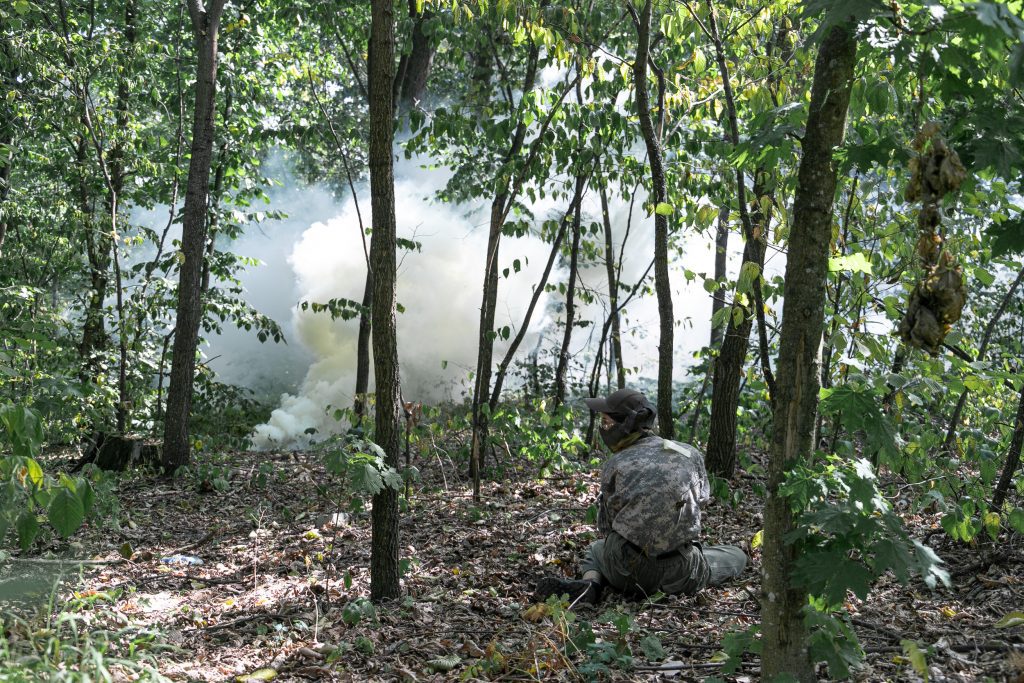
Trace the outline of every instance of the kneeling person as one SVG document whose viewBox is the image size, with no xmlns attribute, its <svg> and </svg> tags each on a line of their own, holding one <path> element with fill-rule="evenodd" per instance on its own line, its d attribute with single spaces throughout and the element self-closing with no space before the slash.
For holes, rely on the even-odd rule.
<svg viewBox="0 0 1024 683">
<path fill-rule="evenodd" d="M 539 581 L 535 598 L 541 602 L 551 595 L 567 594 L 574 600 L 596 604 L 605 585 L 631 596 L 642 597 L 657 593 L 693 595 L 705 587 L 719 585 L 743 572 L 748 557 L 736 546 L 702 546 L 698 541 L 701 529 L 700 506 L 711 497 L 702 454 L 692 446 L 660 438 L 651 431 L 655 418 L 654 408 L 640 392 L 624 388 L 605 398 L 584 399 L 588 406 L 602 417 L 600 436 L 613 455 L 602 468 L 597 527 L 605 537 L 591 544 L 582 563 L 583 580 L 571 581 L 550 577 Z"/>
</svg>

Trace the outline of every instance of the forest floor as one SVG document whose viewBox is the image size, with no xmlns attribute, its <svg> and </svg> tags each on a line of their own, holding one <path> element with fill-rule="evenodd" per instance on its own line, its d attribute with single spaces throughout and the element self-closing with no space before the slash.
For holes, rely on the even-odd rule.
<svg viewBox="0 0 1024 683">
<path fill-rule="evenodd" d="M 274 669 L 277 681 L 316 680 L 584 680 L 600 676 L 602 680 L 759 680 L 758 658 L 747 655 L 737 673 L 722 674 L 722 636 L 759 622 L 759 550 L 739 581 L 694 595 L 633 602 L 607 590 L 600 604 L 546 615 L 531 607 L 534 582 L 543 575 L 573 576 L 595 529 L 585 520 L 597 488 L 596 473 L 540 480 L 529 477 L 484 485 L 481 502 L 474 504 L 467 482 L 448 461 L 418 462 L 422 476 L 401 519 L 400 556 L 408 561 L 399 600 L 374 607 L 368 603 L 371 529 L 368 513 L 344 514 L 322 494 L 329 480 L 317 454 L 240 452 L 215 456 L 201 455 L 193 474 L 167 481 L 140 475 L 124 477 L 119 487 L 122 529 L 88 528 L 74 538 L 75 547 L 53 549 L 109 562 L 88 566 L 68 584 L 56 608 L 82 612 L 93 628 L 150 629 L 165 647 L 153 661 L 163 675 L 175 681 L 267 680 Z M 854 674 L 855 680 L 1024 681 L 1024 627 L 994 628 L 1009 611 L 1024 609 L 1024 548 L 954 544 L 938 529 L 938 516 L 907 515 L 906 522 L 916 537 L 927 539 L 948 564 L 954 586 L 932 591 L 919 582 L 904 587 L 888 579 L 875 587 L 868 601 L 849 600 L 852 624 L 868 656 Z M 713 501 L 704 513 L 707 542 L 743 544 L 761 528 L 760 497 L 751 488 L 757 481 L 745 476 L 735 506 Z M 567 638 L 589 624 L 598 640 L 607 644 L 565 657 Z M 903 641 L 915 641 L 926 657 L 928 678 L 915 673 L 913 652 L 905 649 Z"/>
</svg>

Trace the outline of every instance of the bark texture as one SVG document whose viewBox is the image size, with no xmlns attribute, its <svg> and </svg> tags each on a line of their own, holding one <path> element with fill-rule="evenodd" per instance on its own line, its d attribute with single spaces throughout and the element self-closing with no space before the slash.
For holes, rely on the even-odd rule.
<svg viewBox="0 0 1024 683">
<path fill-rule="evenodd" d="M 202 316 L 201 283 L 207 234 L 207 207 L 214 141 L 218 33 L 225 0 L 210 0 L 204 8 L 198 0 L 189 0 L 188 4 L 198 56 L 197 77 L 190 164 L 182 220 L 182 237 L 176 324 L 164 432 L 163 466 L 169 473 L 188 463 L 190 456 L 190 417 L 199 329 Z"/>
<path fill-rule="evenodd" d="M 393 161 L 394 111 L 392 89 L 394 62 L 394 20 L 393 3 L 389 0 L 373 0 L 371 6 L 371 29 L 368 72 L 370 129 L 369 150 L 372 226 L 370 256 L 373 284 L 372 339 L 376 393 L 375 431 L 377 444 L 384 450 L 386 463 L 391 467 L 398 469 L 401 444 L 399 413 L 401 406 L 396 321 L 396 228 Z M 376 602 L 400 596 L 398 491 L 387 487 L 372 498 L 371 600 Z"/>
<path fill-rule="evenodd" d="M 776 391 L 773 402 L 773 434 L 768 470 L 762 575 L 762 674 L 767 681 L 786 673 L 800 681 L 816 681 L 803 612 L 807 604 L 807 590 L 793 581 L 794 549 L 783 540 L 795 523 L 788 499 L 781 496 L 779 490 L 786 474 L 810 456 L 818 402 L 820 353 L 824 314 L 824 301 L 837 170 L 832 165 L 833 149 L 842 143 L 856 58 L 856 42 L 852 26 L 840 24 L 830 29 L 817 54 L 802 156 L 799 169 L 785 279 L 785 294 Z"/>
</svg>

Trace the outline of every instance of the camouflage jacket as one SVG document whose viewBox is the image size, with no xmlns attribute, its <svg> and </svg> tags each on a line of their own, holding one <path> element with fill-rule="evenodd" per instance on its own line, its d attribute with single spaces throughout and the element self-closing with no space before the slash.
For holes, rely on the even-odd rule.
<svg viewBox="0 0 1024 683">
<path fill-rule="evenodd" d="M 700 505 L 709 499 L 710 489 L 702 453 L 692 446 L 666 440 L 652 435 L 638 441 L 612 456 L 603 466 L 597 523 L 600 531 L 605 534 L 614 531 L 652 556 L 674 550 L 698 538 L 701 528 Z"/>
</svg>

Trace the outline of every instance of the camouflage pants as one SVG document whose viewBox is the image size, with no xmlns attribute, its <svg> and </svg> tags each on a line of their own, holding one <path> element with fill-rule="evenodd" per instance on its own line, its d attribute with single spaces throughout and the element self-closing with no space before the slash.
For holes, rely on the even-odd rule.
<svg viewBox="0 0 1024 683">
<path fill-rule="evenodd" d="M 666 557 L 656 558 L 647 556 L 617 533 L 613 532 L 605 539 L 597 541 L 590 546 L 581 565 L 582 572 L 597 571 L 616 590 L 632 596 L 648 596 L 657 593 L 693 595 L 708 585 L 718 585 L 740 574 L 746 566 L 747 556 L 736 546 L 711 546 L 704 548 L 695 542 Z"/>
</svg>

